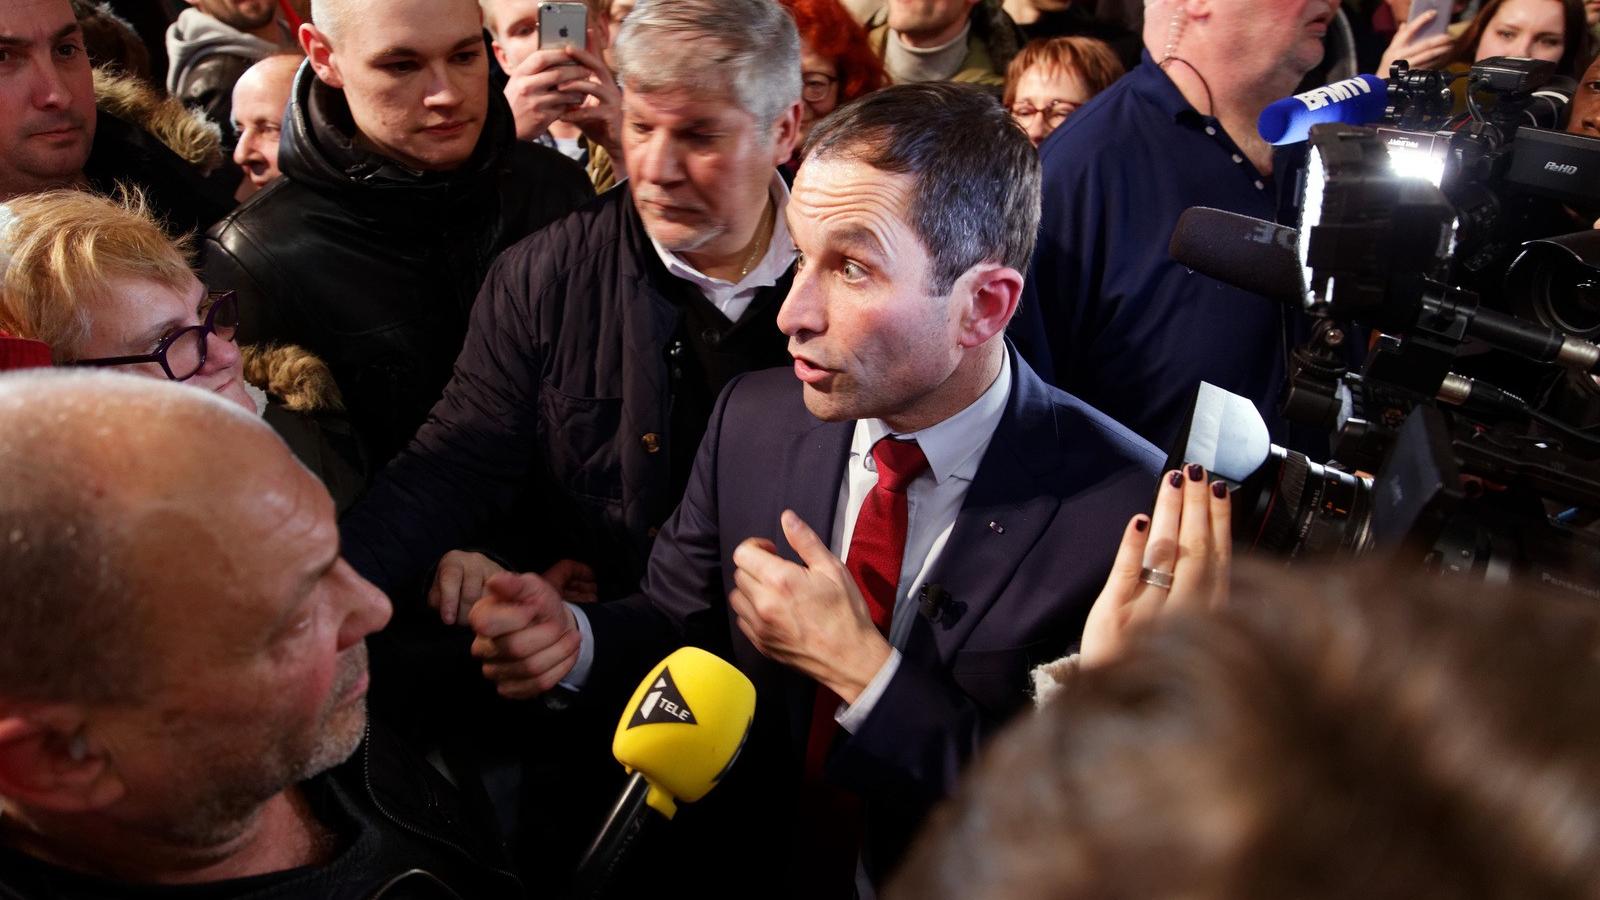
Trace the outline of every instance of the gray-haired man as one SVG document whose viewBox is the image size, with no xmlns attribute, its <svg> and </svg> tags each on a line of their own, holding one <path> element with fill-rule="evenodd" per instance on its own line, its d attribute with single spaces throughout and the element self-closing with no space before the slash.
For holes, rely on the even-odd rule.
<svg viewBox="0 0 1600 900">
<path fill-rule="evenodd" d="M 538 547 L 498 547 L 526 569 L 570 557 L 595 567 L 603 593 L 629 589 L 639 581 L 656 531 L 676 506 L 716 396 L 735 374 L 789 362 L 775 318 L 792 276 L 795 251 L 783 219 L 789 191 L 776 169 L 796 147 L 800 114 L 799 41 L 793 21 L 775 0 L 653 0 L 638 4 L 619 35 L 615 50 L 624 91 L 622 148 L 631 181 L 504 253 L 485 282 L 453 380 L 424 428 L 345 524 L 346 547 L 359 571 L 391 590 L 424 573 L 448 550 L 481 539 L 477 531 L 521 489 L 532 489 L 550 527 Z M 431 597 L 446 622 L 462 621 L 486 571 L 496 567 L 479 555 L 452 554 Z"/>
</svg>

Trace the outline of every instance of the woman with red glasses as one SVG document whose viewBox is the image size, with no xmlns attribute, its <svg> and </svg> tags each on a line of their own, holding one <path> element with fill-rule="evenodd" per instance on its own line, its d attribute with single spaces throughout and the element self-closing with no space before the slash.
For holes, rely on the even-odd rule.
<svg viewBox="0 0 1600 900">
<path fill-rule="evenodd" d="M 265 417 L 342 504 L 352 499 L 363 481 L 359 450 L 344 421 L 336 390 L 325 366 L 297 348 L 276 348 L 245 355 L 234 342 L 239 313 L 233 293 L 209 293 L 189 267 L 186 241 L 172 242 L 150 215 L 141 196 L 133 192 L 116 201 L 78 190 L 20 196 L 0 205 L 0 333 L 44 343 L 55 365 L 111 367 L 136 375 L 167 379 L 205 390 Z"/>
</svg>

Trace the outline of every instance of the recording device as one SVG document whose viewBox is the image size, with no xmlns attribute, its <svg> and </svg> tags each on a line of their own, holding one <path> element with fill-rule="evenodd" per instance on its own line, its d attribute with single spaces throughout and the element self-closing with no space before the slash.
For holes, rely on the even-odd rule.
<svg viewBox="0 0 1600 900">
<path fill-rule="evenodd" d="M 539 10 L 539 48 L 552 49 L 563 45 L 587 50 L 586 38 L 587 6 L 581 2 L 547 2 L 541 4 Z"/>
<path fill-rule="evenodd" d="M 749 734 L 755 707 L 755 689 L 749 679 L 728 662 L 699 648 L 683 647 L 663 659 L 640 683 L 622 712 L 613 740 L 613 754 L 632 776 L 597 836 L 580 863 L 575 878 L 575 897 L 600 898 L 625 866 L 632 850 L 648 830 L 675 816 L 678 803 L 696 802 L 718 784 L 732 768 Z"/>
<path fill-rule="evenodd" d="M 1394 66 L 1386 85 L 1386 107 L 1374 128 L 1329 121 L 1310 125 L 1298 230 L 1209 208 L 1187 210 L 1172 238 L 1174 260 L 1287 305 L 1309 316 L 1311 340 L 1292 351 L 1280 408 L 1286 418 L 1330 433 L 1333 462 L 1321 463 L 1272 442 L 1252 402 L 1204 384 L 1168 462 L 1199 462 L 1235 486 L 1235 540 L 1293 558 L 1321 554 L 1380 553 L 1406 564 L 1497 580 L 1520 574 L 1568 592 L 1600 598 L 1600 541 L 1589 527 L 1600 518 L 1600 345 L 1600 238 L 1587 228 L 1590 205 L 1600 202 L 1600 140 L 1560 132 L 1572 93 L 1547 62 L 1494 57 L 1467 73 L 1465 115 L 1450 110 L 1452 74 Z M 1362 115 L 1372 107 L 1352 94 L 1340 101 Z"/>
</svg>

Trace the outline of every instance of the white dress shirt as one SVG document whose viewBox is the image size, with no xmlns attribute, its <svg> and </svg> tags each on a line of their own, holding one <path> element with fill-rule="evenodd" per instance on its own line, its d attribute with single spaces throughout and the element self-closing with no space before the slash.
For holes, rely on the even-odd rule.
<svg viewBox="0 0 1600 900">
<path fill-rule="evenodd" d="M 908 636 L 917 608 L 916 595 L 946 544 L 970 486 L 1006 408 L 1013 377 L 1008 353 L 994 382 L 976 401 L 951 417 L 918 432 L 896 436 L 916 440 L 930 466 L 907 486 L 907 533 L 896 600 L 890 628 L 891 654 L 853 704 L 842 704 L 835 717 L 842 728 L 853 732 L 868 716 L 900 665 L 900 648 Z M 845 561 L 860 509 L 877 480 L 876 464 L 870 450 L 877 440 L 891 434 L 889 427 L 879 419 L 857 420 L 843 480 L 840 485 L 829 545 L 834 554 Z M 570 603 L 582 636 L 578 660 L 561 686 L 578 691 L 587 680 L 594 656 L 592 629 L 581 606 Z M 807 523 L 820 532 L 819 523 Z"/>
<path fill-rule="evenodd" d="M 1007 353 L 996 381 L 973 403 L 955 415 L 928 428 L 896 437 L 916 440 L 930 466 L 907 487 L 907 533 L 889 639 L 894 650 L 853 704 L 841 706 L 835 717 L 843 729 L 853 732 L 868 716 L 900 665 L 900 649 L 908 636 L 918 609 L 917 594 L 945 547 L 969 488 L 1005 410 L 1013 375 Z M 841 486 L 829 547 L 846 562 L 856 520 L 867 495 L 877 483 L 876 463 L 870 452 L 876 441 L 891 434 L 888 426 L 879 419 L 857 420 L 844 480 Z"/>
<path fill-rule="evenodd" d="M 651 237 L 651 243 L 662 262 L 673 276 L 691 283 L 732 322 L 737 322 L 747 309 L 760 289 L 776 284 L 793 264 L 798 254 L 786 223 L 785 211 L 790 191 L 782 178 L 775 169 L 769 191 L 775 215 L 773 230 L 765 255 L 737 284 L 705 275 Z"/>
</svg>

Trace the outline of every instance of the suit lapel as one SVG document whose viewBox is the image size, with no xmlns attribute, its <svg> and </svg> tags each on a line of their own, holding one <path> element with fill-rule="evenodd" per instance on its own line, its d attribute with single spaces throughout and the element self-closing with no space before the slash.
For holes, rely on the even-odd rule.
<svg viewBox="0 0 1600 900">
<path fill-rule="evenodd" d="M 785 473 L 782 506 L 773 512 L 774 520 L 782 508 L 792 509 L 827 542 L 832 532 L 840 485 L 843 478 L 855 425 L 854 421 L 819 424 L 797 435 L 787 449 L 779 472 Z M 798 736 L 801 748 L 809 730 L 816 689 L 815 682 L 793 670 L 774 664 L 781 672 L 792 734 Z M 779 529 L 775 539 L 781 556 L 799 563 L 799 558 Z"/>
<path fill-rule="evenodd" d="M 1043 382 L 1010 349 L 1014 384 L 1004 413 L 977 472 L 949 538 L 926 583 L 943 587 L 951 611 L 941 623 L 918 622 L 907 643 L 933 638 L 940 662 L 946 666 L 1007 586 L 1016 571 L 1055 516 L 1063 494 L 1060 483 L 1062 442 L 1052 400 Z M 908 654 L 925 655 L 929 647 L 908 648 Z"/>
</svg>

